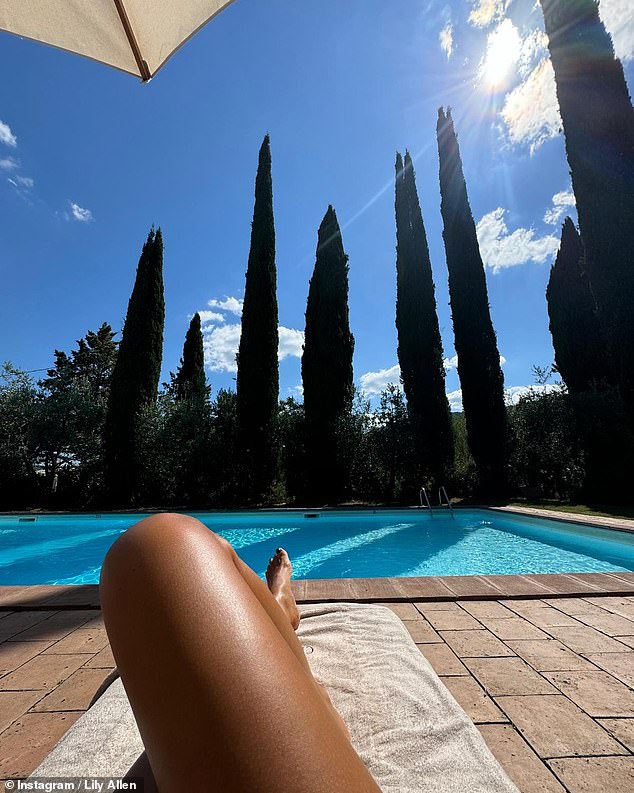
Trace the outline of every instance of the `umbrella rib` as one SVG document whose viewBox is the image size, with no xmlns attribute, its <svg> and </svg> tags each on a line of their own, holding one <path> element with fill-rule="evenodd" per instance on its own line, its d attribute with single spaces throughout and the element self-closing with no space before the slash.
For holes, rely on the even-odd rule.
<svg viewBox="0 0 634 793">
<path fill-rule="evenodd" d="M 148 66 L 146 62 L 143 58 L 136 38 L 122 0 L 113 0 L 125 32 L 142 79 L 145 82 L 151 79 L 151 74 Z"/>
</svg>

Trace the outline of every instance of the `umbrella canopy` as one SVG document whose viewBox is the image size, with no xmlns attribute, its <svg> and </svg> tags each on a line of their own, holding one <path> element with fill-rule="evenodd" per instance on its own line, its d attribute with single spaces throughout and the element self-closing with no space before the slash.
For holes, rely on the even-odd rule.
<svg viewBox="0 0 634 793">
<path fill-rule="evenodd" d="M 187 40 L 217 14 L 230 4 L 233 0 L 0 0 L 0 29 L 82 55 L 140 77 L 145 81 L 149 80 L 173 53 Z"/>
</svg>

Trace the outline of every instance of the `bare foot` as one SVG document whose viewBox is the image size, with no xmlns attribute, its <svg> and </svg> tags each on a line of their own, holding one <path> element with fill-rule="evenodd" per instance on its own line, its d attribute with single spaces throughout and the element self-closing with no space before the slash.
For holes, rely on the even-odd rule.
<svg viewBox="0 0 634 793">
<path fill-rule="evenodd" d="M 266 578 L 269 589 L 281 607 L 287 615 L 294 630 L 298 628 L 300 620 L 300 616 L 291 587 L 292 565 L 285 549 L 279 548 L 269 562 L 266 572 Z"/>
</svg>

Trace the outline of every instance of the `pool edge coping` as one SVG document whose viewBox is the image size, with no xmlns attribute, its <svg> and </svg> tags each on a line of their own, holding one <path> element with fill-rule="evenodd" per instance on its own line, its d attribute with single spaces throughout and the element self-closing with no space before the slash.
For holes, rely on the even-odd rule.
<svg viewBox="0 0 634 793">
<path fill-rule="evenodd" d="M 311 579 L 293 579 L 293 590 L 298 603 L 357 602 L 361 603 L 380 602 L 392 603 L 412 601 L 427 601 L 432 602 L 482 600 L 533 600 L 576 597 L 634 596 L 634 572 L 618 573 L 575 573 L 475 576 L 418 577 L 405 578 Z M 46 585 L 0 586 L 0 612 L 39 610 L 85 610 L 100 608 L 99 584 L 81 585 Z"/>
<path fill-rule="evenodd" d="M 509 506 L 482 506 L 477 508 L 498 512 L 521 515 L 527 517 L 540 517 L 549 520 L 590 526 L 596 528 L 634 534 L 634 520 L 623 518 L 584 515 L 580 513 L 564 513 L 544 508 Z"/>
</svg>

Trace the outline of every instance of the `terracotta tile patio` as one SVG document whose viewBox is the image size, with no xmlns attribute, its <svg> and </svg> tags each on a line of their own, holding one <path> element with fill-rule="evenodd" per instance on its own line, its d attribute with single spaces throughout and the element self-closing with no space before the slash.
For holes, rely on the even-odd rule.
<svg viewBox="0 0 634 793">
<path fill-rule="evenodd" d="M 565 576 L 506 576 L 400 579 L 360 579 L 296 582 L 296 595 L 301 602 L 348 600 L 383 603 L 397 614 L 418 646 L 452 694 L 477 725 L 491 749 L 523 793 L 630 793 L 634 788 L 634 573 Z M 0 778 L 22 778 L 34 769 L 113 676 L 114 663 L 99 610 L 98 588 L 94 586 L 68 587 L 0 587 Z"/>
</svg>

